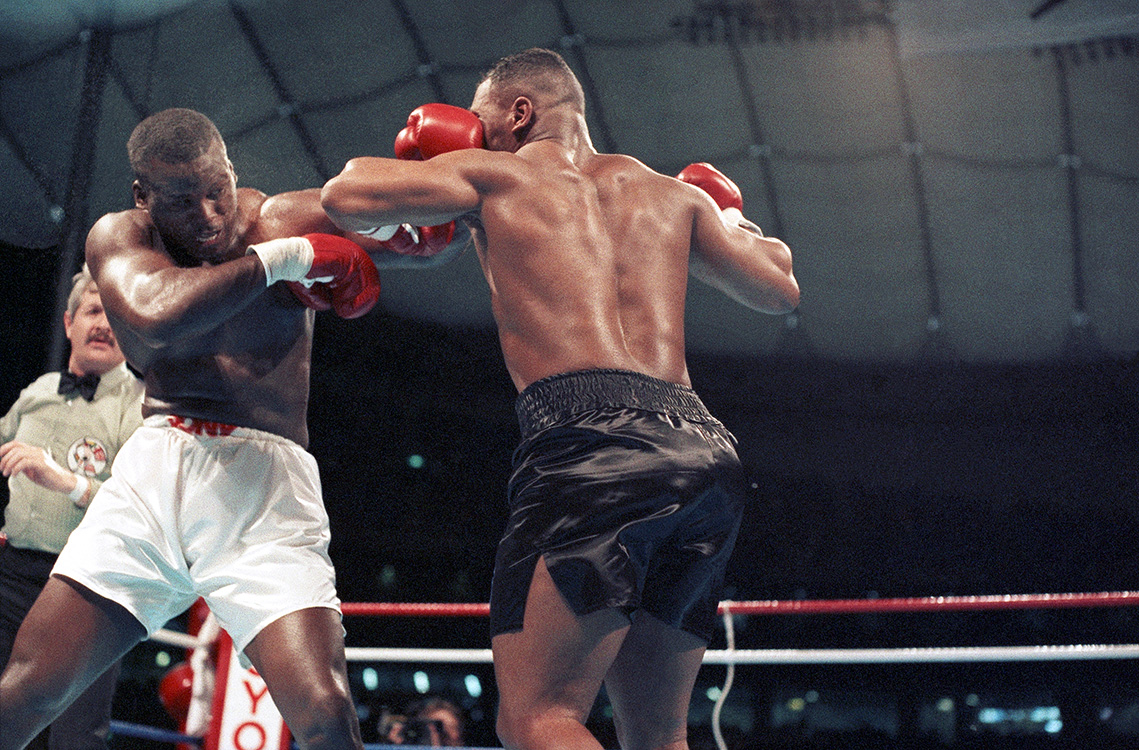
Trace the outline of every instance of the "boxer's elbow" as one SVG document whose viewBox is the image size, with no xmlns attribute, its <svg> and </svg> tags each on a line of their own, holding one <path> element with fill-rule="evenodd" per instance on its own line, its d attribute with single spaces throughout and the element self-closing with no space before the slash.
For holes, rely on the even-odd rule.
<svg viewBox="0 0 1139 750">
<path fill-rule="evenodd" d="M 798 283 L 792 273 L 788 270 L 766 274 L 762 280 L 742 283 L 737 286 L 734 294 L 730 293 L 737 301 L 754 310 L 768 314 L 781 315 L 790 313 L 798 307 L 800 298 Z"/>
<path fill-rule="evenodd" d="M 768 257 L 770 264 L 766 286 L 768 302 L 766 311 L 775 314 L 785 314 L 793 311 L 798 307 L 800 299 L 799 285 L 792 271 L 792 258 L 790 250 L 785 243 L 773 238 L 766 238 L 768 247 Z"/>
<path fill-rule="evenodd" d="M 382 199 L 379 183 L 369 166 L 373 160 L 362 157 L 350 160 L 340 174 L 328 181 L 321 189 L 321 204 L 326 214 L 342 228 L 354 231 L 366 226 L 375 226 L 371 216 L 385 209 L 386 203 Z"/>
<path fill-rule="evenodd" d="M 127 327 L 140 339 L 151 348 L 160 349 L 171 345 L 185 338 L 187 334 L 186 320 L 188 313 L 175 302 L 158 298 L 136 300 L 125 320 Z"/>
<path fill-rule="evenodd" d="M 800 292 L 797 280 L 789 270 L 777 285 L 773 285 L 768 312 L 772 314 L 786 314 L 792 312 L 798 307 L 800 299 Z"/>
<path fill-rule="evenodd" d="M 139 308 L 124 316 L 123 325 L 140 341 L 151 349 L 162 349 L 176 342 L 178 338 L 178 328 L 171 320 L 154 311 L 143 308 Z"/>
<path fill-rule="evenodd" d="M 127 291 L 127 305 L 121 316 L 124 325 L 140 340 L 152 349 L 161 349 L 183 341 L 188 337 L 203 334 L 216 326 L 215 320 L 217 313 L 199 300 L 196 294 L 197 290 L 181 282 L 176 274 L 159 274 L 145 282 L 140 281 L 134 288 Z"/>
<path fill-rule="evenodd" d="M 321 206 L 330 219 L 339 226 L 343 226 L 342 222 L 347 219 L 351 219 L 354 213 L 353 208 L 357 201 L 353 201 L 353 192 L 342 174 L 331 179 L 322 187 L 320 197 Z"/>
</svg>

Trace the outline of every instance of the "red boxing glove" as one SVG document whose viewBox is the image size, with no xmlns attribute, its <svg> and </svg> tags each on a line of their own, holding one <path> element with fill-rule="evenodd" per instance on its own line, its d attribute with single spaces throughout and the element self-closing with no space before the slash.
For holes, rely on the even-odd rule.
<svg viewBox="0 0 1139 750">
<path fill-rule="evenodd" d="M 386 249 L 399 254 L 424 257 L 436 255 L 447 247 L 453 237 L 456 223 L 452 220 L 444 224 L 428 227 L 412 228 L 418 233 L 418 237 L 405 225 L 401 225 L 394 235 L 388 240 L 381 243 Z"/>
<path fill-rule="evenodd" d="M 287 281 L 286 284 L 296 298 L 309 308 L 318 311 L 326 311 L 332 308 L 332 301 L 331 292 L 326 284 L 315 282 L 310 288 L 299 282 Z"/>
<path fill-rule="evenodd" d="M 170 716 L 180 728 L 185 728 L 192 697 L 193 674 L 191 667 L 187 662 L 183 661 L 172 666 L 165 674 L 159 683 L 158 690 L 160 701 Z"/>
<path fill-rule="evenodd" d="M 407 125 L 396 137 L 394 147 L 396 157 L 405 160 L 426 160 L 440 154 L 463 149 L 483 147 L 483 125 L 476 115 L 467 109 L 440 103 L 423 104 L 411 112 L 408 118 Z"/>
<path fill-rule="evenodd" d="M 315 233 L 303 236 L 312 246 L 314 253 L 313 262 L 303 281 L 288 281 L 288 285 L 296 297 L 307 306 L 318 311 L 332 309 L 342 318 L 357 318 L 367 313 L 379 300 L 380 284 L 378 272 L 369 255 L 357 243 L 336 235 Z"/>
<path fill-rule="evenodd" d="M 695 163 L 688 166 L 677 175 L 677 179 L 700 188 L 710 195 L 722 210 L 734 208 L 742 212 L 742 195 L 737 185 L 721 172 L 708 163 Z"/>
</svg>

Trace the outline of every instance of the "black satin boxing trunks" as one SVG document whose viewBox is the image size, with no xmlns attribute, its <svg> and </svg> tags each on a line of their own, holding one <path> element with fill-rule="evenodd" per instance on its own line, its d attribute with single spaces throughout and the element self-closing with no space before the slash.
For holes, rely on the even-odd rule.
<svg viewBox="0 0 1139 750">
<path fill-rule="evenodd" d="M 516 406 L 523 439 L 514 454 L 508 493 L 510 514 L 506 532 L 498 547 L 491 596 L 491 635 L 522 630 L 525 602 L 538 557 L 542 556 L 559 590 L 578 616 L 605 608 L 617 608 L 632 617 L 637 609 L 708 641 L 712 635 L 727 562 L 739 529 L 744 502 L 745 474 L 734 448 L 735 439 L 708 411 L 692 389 L 633 372 L 614 370 L 592 370 L 559 375 L 534 382 L 519 395 Z"/>
</svg>

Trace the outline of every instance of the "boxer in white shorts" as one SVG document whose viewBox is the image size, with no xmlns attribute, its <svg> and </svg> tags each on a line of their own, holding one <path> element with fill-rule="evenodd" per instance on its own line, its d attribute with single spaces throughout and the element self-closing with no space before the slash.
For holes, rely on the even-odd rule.
<svg viewBox="0 0 1139 750">
<path fill-rule="evenodd" d="M 121 605 L 143 624 L 150 635 L 203 596 L 245 662 L 243 649 L 264 626 L 286 614 L 313 606 L 339 610 L 332 563 L 328 556 L 329 528 L 314 458 L 296 443 L 263 431 L 164 415 L 151 415 L 124 446 L 114 468 L 118 473 L 100 495 L 100 500 L 70 538 L 53 571 Z"/>
<path fill-rule="evenodd" d="M 436 265 L 440 259 L 397 256 L 386 242 L 340 231 L 321 209 L 318 188 L 269 196 L 250 188 L 239 188 L 221 136 L 207 117 L 188 109 L 157 112 L 138 125 L 127 142 L 136 208 L 103 216 L 87 235 L 86 258 L 122 352 L 145 381 L 143 413 L 148 422 L 118 454 L 116 481 L 96 495 L 83 525 L 25 619 L 0 682 L 0 750 L 20 750 L 110 664 L 201 594 L 263 680 L 301 748 L 361 748 L 359 725 L 346 674 L 344 635 L 328 552 L 328 526 L 313 458 L 308 454 L 307 412 L 314 308 L 351 318 L 365 314 L 379 298 L 377 264 Z"/>
</svg>

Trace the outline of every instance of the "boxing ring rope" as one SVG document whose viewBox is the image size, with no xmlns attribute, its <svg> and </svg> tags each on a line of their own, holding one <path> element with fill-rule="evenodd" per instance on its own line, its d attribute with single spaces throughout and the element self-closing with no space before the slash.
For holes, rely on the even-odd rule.
<svg viewBox="0 0 1139 750">
<path fill-rule="evenodd" d="M 984 595 L 862 599 L 727 601 L 719 604 L 720 615 L 730 606 L 732 613 L 742 615 L 790 614 L 854 614 L 865 613 L 951 611 L 1131 606 L 1139 603 L 1139 591 L 1116 592 Z M 346 616 L 470 616 L 483 617 L 489 615 L 489 605 L 484 603 L 343 603 L 342 610 Z"/>
<path fill-rule="evenodd" d="M 1139 644 L 1119 645 L 1098 645 L 905 648 L 889 649 L 745 649 L 707 650 L 704 664 L 822 664 L 995 662 L 1124 659 L 1139 657 Z M 724 601 L 718 606 L 727 628 L 731 628 L 731 615 L 778 615 L 904 613 L 1014 610 L 1134 606 L 1139 603 L 1139 591 L 1116 592 L 918 597 L 872 599 Z M 491 649 L 427 649 L 350 647 L 346 649 L 349 661 L 481 663 L 491 663 Z M 488 616 L 488 604 L 345 603 L 342 607 L 345 616 Z"/>
<path fill-rule="evenodd" d="M 175 731 L 141 725 L 129 722 L 111 720 L 109 729 L 112 735 L 118 735 L 159 742 L 175 744 L 203 745 L 204 737 L 186 735 Z"/>
<path fill-rule="evenodd" d="M 1093 645 L 844 649 L 745 649 L 707 650 L 704 661 L 708 664 L 935 663 L 1002 661 L 1043 661 L 1139 658 L 1139 644 Z M 778 615 L 911 613 L 1112 607 L 1139 605 L 1139 591 L 1079 593 L 955 596 L 866 599 L 727 601 L 719 604 L 720 615 Z M 491 649 L 436 649 L 381 647 L 347 647 L 348 661 L 451 663 L 491 663 Z M 344 616 L 400 617 L 488 617 L 488 603 L 347 603 L 341 604 Z M 152 640 L 179 647 L 194 648 L 201 644 L 192 636 L 165 629 L 156 633 Z"/>
<path fill-rule="evenodd" d="M 713 730 L 720 748 L 724 746 L 719 731 L 719 712 L 730 689 L 736 665 L 957 663 L 976 662 L 1026 662 L 1139 659 L 1139 644 L 1084 644 L 1039 646 L 927 647 L 847 649 L 843 648 L 807 649 L 735 649 L 733 619 L 735 615 L 823 615 L 950 612 L 1123 607 L 1139 605 L 1139 591 L 1108 592 L 915 597 L 867 599 L 725 601 L 717 609 L 724 621 L 727 649 L 707 650 L 703 663 L 727 665 L 727 675 L 713 711 Z M 492 663 L 492 649 L 363 647 L 346 647 L 347 660 L 395 663 Z M 346 602 L 341 605 L 344 616 L 397 617 L 488 617 L 488 603 L 448 603 Z M 180 648 L 194 648 L 203 645 L 193 636 L 162 628 L 151 640 Z M 199 743 L 200 739 L 170 733 L 176 742 Z M 132 733 L 134 726 L 116 722 L 117 728 L 124 734 Z"/>
<path fill-rule="evenodd" d="M 730 649 L 706 651 L 705 664 L 945 663 L 1125 659 L 1139 657 L 1139 644 L 1120 645 L 1023 646 L 1019 647 L 957 647 L 878 649 Z M 871 599 L 724 601 L 718 606 L 728 628 L 731 615 L 779 615 L 953 612 L 1134 606 L 1139 603 L 1139 591 L 1110 592 L 917 597 Z M 349 647 L 347 651 L 349 661 L 484 663 L 491 662 L 491 649 L 422 649 Z M 489 604 L 401 603 L 344 603 L 341 608 L 346 616 L 488 616 Z"/>
</svg>

